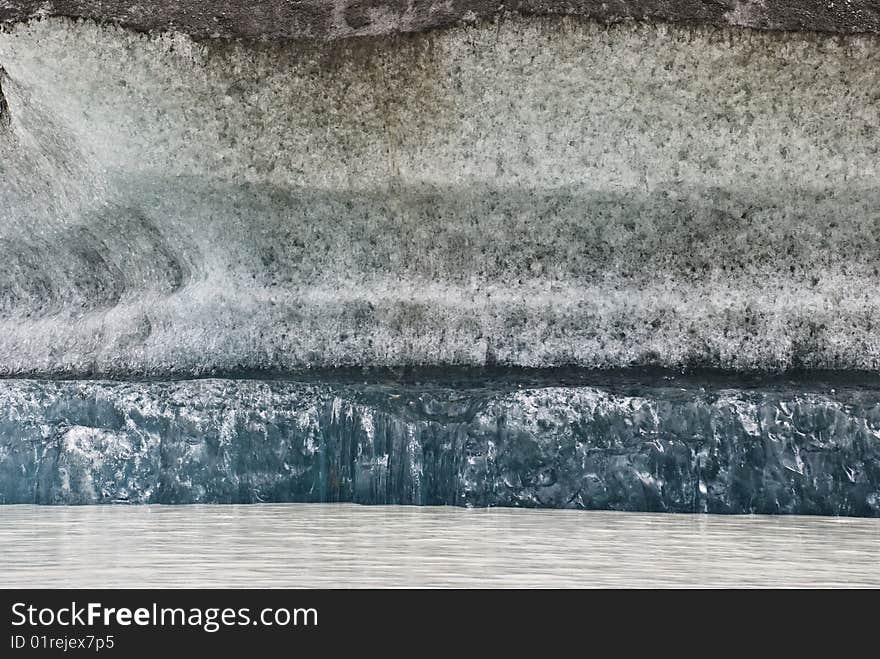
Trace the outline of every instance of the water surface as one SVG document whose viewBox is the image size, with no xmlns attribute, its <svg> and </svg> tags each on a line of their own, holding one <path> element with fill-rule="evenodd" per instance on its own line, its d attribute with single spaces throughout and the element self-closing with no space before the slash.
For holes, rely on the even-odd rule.
<svg viewBox="0 0 880 659">
<path fill-rule="evenodd" d="M 0 506 L 0 586 L 5 587 L 587 587 L 830 587 L 835 586 L 880 587 L 880 520 L 819 517 L 650 514 L 564 510 L 483 509 L 335 504 L 279 504 L 275 505 L 38 507 L 29 505 Z"/>
</svg>

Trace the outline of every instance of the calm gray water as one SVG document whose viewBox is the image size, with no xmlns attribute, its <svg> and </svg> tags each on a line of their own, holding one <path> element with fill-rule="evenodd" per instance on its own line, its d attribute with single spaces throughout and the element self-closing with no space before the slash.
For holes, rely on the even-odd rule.
<svg viewBox="0 0 880 659">
<path fill-rule="evenodd" d="M 317 504 L 237 506 L 95 506 L 73 507 L 0 506 L 0 587 L 635 587 L 880 586 L 880 519 L 775 516 L 717 516 L 508 509 L 475 509 Z"/>
</svg>

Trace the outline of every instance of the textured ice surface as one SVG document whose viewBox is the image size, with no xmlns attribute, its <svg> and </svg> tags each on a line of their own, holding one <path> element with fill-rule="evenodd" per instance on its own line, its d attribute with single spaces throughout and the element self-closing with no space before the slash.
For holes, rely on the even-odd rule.
<svg viewBox="0 0 880 659">
<path fill-rule="evenodd" d="M 395 38 L 334 43 L 198 44 L 178 35 L 141 36 L 109 26 L 53 20 L 12 27 L 0 34 L 0 83 L 8 105 L 0 130 L 0 374 L 201 374 L 236 370 L 395 364 L 664 366 L 879 368 L 880 196 L 879 186 L 880 44 L 878 40 L 629 25 L 605 28 L 578 21 L 534 19 Z"/>
<path fill-rule="evenodd" d="M 608 22 L 634 19 L 695 24 L 733 25 L 773 30 L 810 30 L 847 33 L 880 32 L 880 8 L 875 0 L 847 0 L 841 3 L 822 0 L 744 0 L 708 2 L 704 0 L 608 0 L 599 3 L 594 0 L 296 0 L 124 0 L 50 0 L 0 0 L 0 22 L 18 22 L 37 17 L 60 16 L 91 18 L 103 23 L 116 23 L 139 31 L 176 30 L 201 38 L 237 38 L 275 40 L 288 38 L 331 39 L 412 32 L 494 18 L 499 21 L 512 15 L 569 15 L 594 18 Z"/>
<path fill-rule="evenodd" d="M 336 502 L 611 509 L 618 510 L 741 513 L 783 513 L 880 516 L 880 388 L 830 389 L 825 393 L 786 384 L 742 388 L 674 380 L 650 384 L 620 383 L 599 387 L 582 382 L 553 387 L 537 382 L 472 378 L 463 382 L 359 384 L 215 379 L 172 382 L 125 382 L 8 380 L 0 382 L 0 503 L 57 503 Z"/>
</svg>

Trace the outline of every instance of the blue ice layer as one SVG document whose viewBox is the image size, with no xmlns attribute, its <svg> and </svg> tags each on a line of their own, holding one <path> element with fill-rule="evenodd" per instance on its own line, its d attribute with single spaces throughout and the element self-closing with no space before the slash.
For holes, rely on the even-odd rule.
<svg viewBox="0 0 880 659">
<path fill-rule="evenodd" d="M 581 381 L 552 384 L 544 381 L 476 377 L 460 381 L 384 382 L 217 379 L 164 382 L 57 381 L 7 380 L 0 382 L 0 502 L 60 504 L 134 503 L 351 502 L 378 504 L 541 507 L 683 512 L 766 513 L 880 516 L 880 388 L 868 387 L 711 383 L 683 379 L 598 383 Z"/>
</svg>

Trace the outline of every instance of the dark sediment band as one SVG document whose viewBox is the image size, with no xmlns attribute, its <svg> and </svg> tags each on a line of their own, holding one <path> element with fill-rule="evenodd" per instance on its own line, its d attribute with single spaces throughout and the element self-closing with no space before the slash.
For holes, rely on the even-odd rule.
<svg viewBox="0 0 880 659">
<path fill-rule="evenodd" d="M 880 32 L 880 4 L 874 0 L 855 0 L 844 2 L 827 2 L 823 0 L 786 0 L 770 2 L 759 0 L 612 0 L 604 2 L 593 0 L 452 0 L 306 0 L 298 3 L 281 0 L 121 0 L 117 2 L 102 2 L 94 0 L 0 0 L 0 22 L 11 23 L 49 16 L 92 19 L 142 31 L 179 31 L 198 38 L 286 39 L 290 38 L 325 39 L 422 31 L 506 15 L 563 15 L 584 17 L 604 22 L 615 22 L 631 19 L 669 22 L 690 25 L 736 26 L 772 30 L 806 30 L 846 34 Z"/>
</svg>

